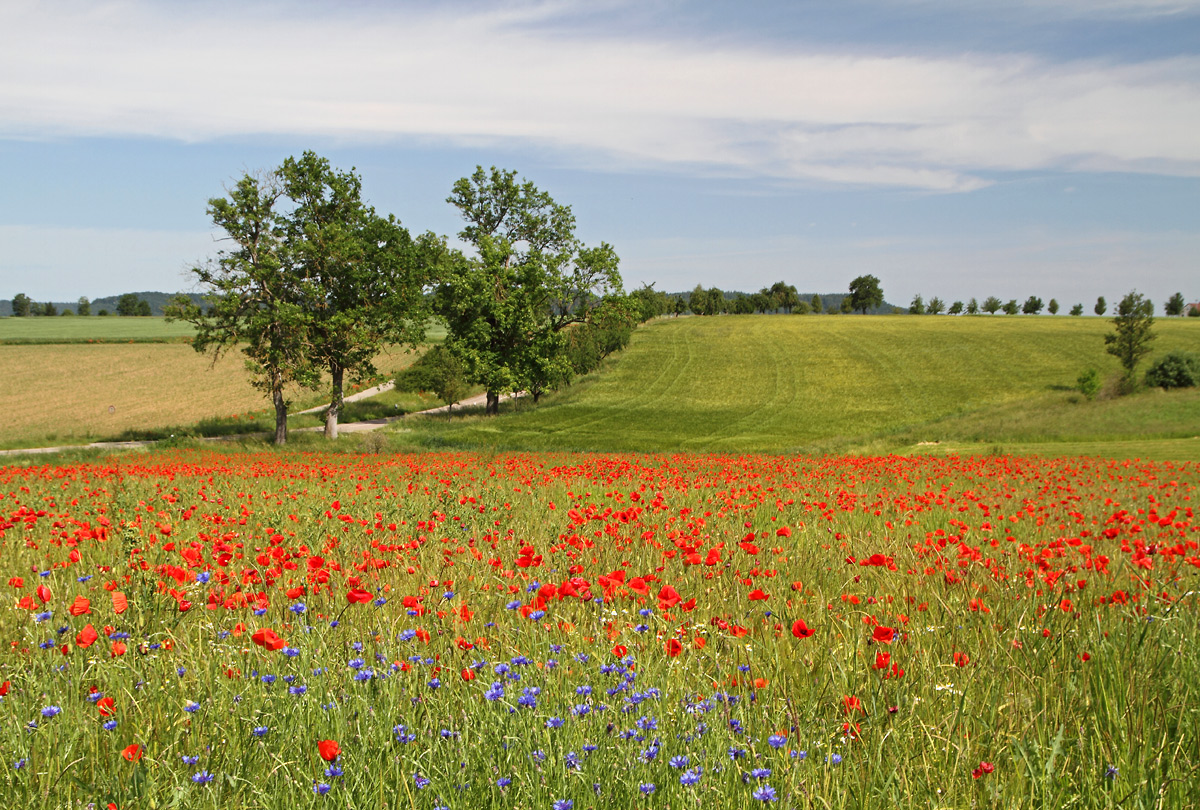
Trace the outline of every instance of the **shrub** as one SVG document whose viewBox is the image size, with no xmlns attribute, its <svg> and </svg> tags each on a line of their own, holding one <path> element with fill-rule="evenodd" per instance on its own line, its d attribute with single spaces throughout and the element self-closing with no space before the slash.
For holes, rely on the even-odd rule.
<svg viewBox="0 0 1200 810">
<path fill-rule="evenodd" d="M 1164 389 L 1194 387 L 1200 384 L 1200 356 L 1180 351 L 1172 351 L 1151 366 L 1146 373 L 1145 380 L 1147 385 Z"/>
<path fill-rule="evenodd" d="M 1089 368 L 1082 372 L 1077 379 L 1077 389 L 1090 400 L 1094 398 L 1101 388 L 1101 379 L 1097 370 L 1093 368 Z"/>
</svg>

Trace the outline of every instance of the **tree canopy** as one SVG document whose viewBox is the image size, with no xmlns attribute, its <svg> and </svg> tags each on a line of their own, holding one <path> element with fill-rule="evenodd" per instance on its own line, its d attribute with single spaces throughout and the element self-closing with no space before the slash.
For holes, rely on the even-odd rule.
<svg viewBox="0 0 1200 810">
<path fill-rule="evenodd" d="M 442 275 L 434 294 L 434 308 L 448 325 L 447 347 L 461 363 L 467 379 L 486 388 L 488 414 L 497 414 L 500 394 L 525 389 L 534 394 L 569 381 L 572 374 L 564 331 L 570 325 L 587 322 L 601 303 L 623 295 L 617 255 L 609 243 L 588 248 L 575 237 L 576 221 L 570 207 L 558 203 L 528 180 L 517 181 L 516 172 L 479 166 L 471 177 L 458 179 L 447 201 L 458 209 L 466 224 L 458 236 L 473 248 L 474 256 L 449 251 L 443 255 Z"/>
<path fill-rule="evenodd" d="M 866 314 L 868 310 L 881 306 L 883 302 L 883 294 L 879 279 L 871 274 L 857 277 L 850 282 L 849 289 L 850 308 Z"/>
</svg>

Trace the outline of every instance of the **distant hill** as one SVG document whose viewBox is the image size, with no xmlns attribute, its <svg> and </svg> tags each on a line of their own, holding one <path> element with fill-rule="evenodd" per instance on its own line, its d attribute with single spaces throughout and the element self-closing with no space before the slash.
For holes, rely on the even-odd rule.
<svg viewBox="0 0 1200 810">
<path fill-rule="evenodd" d="M 157 291 L 143 291 L 134 293 L 140 300 L 145 300 L 150 304 L 153 315 L 160 316 L 164 314 L 164 308 L 171 299 L 178 295 L 186 295 L 195 304 L 205 304 L 203 297 L 199 294 L 193 293 L 169 293 Z M 101 309 L 107 310 L 109 314 L 115 316 L 117 303 L 123 294 L 109 296 L 91 299 L 91 316 L 96 316 Z M 65 311 L 69 311 L 76 315 L 78 300 L 66 302 L 51 302 L 60 314 Z M 11 299 L 0 299 L 0 317 L 7 317 L 12 315 L 12 304 Z M 46 303 L 40 301 L 36 303 Z"/>
</svg>

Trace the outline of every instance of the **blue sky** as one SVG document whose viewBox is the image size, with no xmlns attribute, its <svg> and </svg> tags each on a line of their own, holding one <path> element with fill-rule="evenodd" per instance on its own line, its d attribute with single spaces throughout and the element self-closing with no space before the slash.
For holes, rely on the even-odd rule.
<svg viewBox="0 0 1200 810">
<path fill-rule="evenodd" d="M 192 289 L 187 268 L 218 250 L 205 203 L 247 170 L 267 169 L 309 148 L 362 175 L 368 201 L 418 231 L 454 234 L 461 225 L 445 199 L 453 182 L 481 164 L 514 169 L 575 210 L 583 240 L 614 244 L 628 288 L 647 283 L 672 291 L 703 285 L 750 291 L 783 279 L 803 291 L 840 292 L 858 274 L 878 275 L 889 302 L 906 305 L 915 293 L 946 299 L 1054 297 L 1067 306 L 1138 289 L 1159 304 L 1175 291 L 1200 301 L 1200 0 L 864 0 L 723 3 L 677 0 L 508 2 L 61 2 L 8 1 L 0 5 L 0 299 L 22 291 L 38 300 L 71 300 L 137 290 Z"/>
</svg>

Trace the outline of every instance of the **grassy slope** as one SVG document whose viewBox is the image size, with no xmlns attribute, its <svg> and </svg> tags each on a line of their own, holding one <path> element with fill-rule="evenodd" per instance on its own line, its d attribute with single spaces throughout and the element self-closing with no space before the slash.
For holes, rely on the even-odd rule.
<svg viewBox="0 0 1200 810">
<path fill-rule="evenodd" d="M 957 440 L 962 447 L 981 441 L 1012 441 L 1032 445 L 1045 440 L 1101 440 L 1191 436 L 1200 422 L 1200 398 L 1193 393 L 1153 394 L 1112 402 L 1074 402 L 1070 388 L 1081 369 L 1093 365 L 1105 374 L 1116 374 L 1118 363 L 1104 352 L 1103 335 L 1112 328 L 1107 320 L 1056 317 L 843 317 L 729 316 L 659 321 L 638 331 L 629 349 L 603 372 L 545 400 L 539 409 L 522 408 L 499 420 L 467 420 L 453 428 L 430 426 L 430 435 L 412 440 L 455 445 L 488 445 L 534 449 L 816 451 L 899 449 L 922 442 Z M 1159 320 L 1155 355 L 1176 347 L 1200 352 L 1200 323 Z"/>
</svg>

